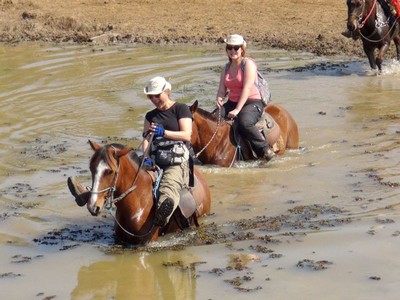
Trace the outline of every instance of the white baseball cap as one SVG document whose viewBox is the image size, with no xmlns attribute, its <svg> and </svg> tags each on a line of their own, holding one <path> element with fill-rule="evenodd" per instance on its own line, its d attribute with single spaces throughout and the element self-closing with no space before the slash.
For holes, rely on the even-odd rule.
<svg viewBox="0 0 400 300">
<path fill-rule="evenodd" d="M 245 44 L 245 40 L 244 40 L 243 36 L 242 36 L 238 34 L 233 34 L 231 35 L 230 35 L 225 39 L 224 40 L 225 43 L 231 45 L 243 45 Z"/>
<path fill-rule="evenodd" d="M 144 93 L 147 95 L 156 95 L 161 94 L 164 90 L 168 89 L 171 90 L 171 84 L 163 77 L 158 76 L 153 78 L 149 81 L 144 89 Z"/>
</svg>

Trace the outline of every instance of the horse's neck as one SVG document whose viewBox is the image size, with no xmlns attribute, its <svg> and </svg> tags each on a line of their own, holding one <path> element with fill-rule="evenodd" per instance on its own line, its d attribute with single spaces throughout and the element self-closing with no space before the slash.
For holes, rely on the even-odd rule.
<svg viewBox="0 0 400 300">
<path fill-rule="evenodd" d="M 380 0 L 369 0 L 371 1 L 366 0 L 365 3 L 365 7 L 363 17 L 363 19 L 368 18 L 367 22 L 366 20 L 366 25 L 368 24 L 369 27 L 375 28 L 376 26 L 376 21 L 378 18 L 383 21 L 386 22 L 388 18 L 384 10 Z"/>
</svg>

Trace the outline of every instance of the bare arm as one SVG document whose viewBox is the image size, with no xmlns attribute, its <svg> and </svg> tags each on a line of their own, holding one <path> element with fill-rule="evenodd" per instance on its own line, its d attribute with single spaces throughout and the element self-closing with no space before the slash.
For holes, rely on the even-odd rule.
<svg viewBox="0 0 400 300">
<path fill-rule="evenodd" d="M 146 118 L 144 120 L 143 132 L 143 136 L 144 138 L 142 144 L 142 150 L 144 154 L 149 144 L 149 140 L 151 136 L 152 133 L 148 134 L 145 138 L 145 134 L 149 131 L 150 127 L 150 123 L 148 122 Z"/>
<path fill-rule="evenodd" d="M 175 131 L 165 130 L 164 137 L 173 140 L 177 140 L 186 142 L 190 142 L 191 138 L 192 130 L 192 119 L 190 118 L 182 118 L 178 121 L 179 123 L 180 131 Z"/>
<path fill-rule="evenodd" d="M 220 107 L 224 104 L 223 103 L 225 96 L 227 88 L 226 89 L 225 82 L 225 68 L 223 68 L 223 69 L 220 76 L 219 89 L 218 89 L 216 101 L 217 101 L 217 106 Z"/>
</svg>

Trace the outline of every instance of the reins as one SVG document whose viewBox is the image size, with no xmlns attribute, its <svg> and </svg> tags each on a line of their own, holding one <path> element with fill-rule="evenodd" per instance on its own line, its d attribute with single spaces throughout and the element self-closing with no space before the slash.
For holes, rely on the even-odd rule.
<svg viewBox="0 0 400 300">
<path fill-rule="evenodd" d="M 198 152 L 194 155 L 194 158 L 198 158 L 198 157 L 211 143 L 215 137 L 219 128 L 221 121 L 221 109 L 219 106 L 219 110 L 217 124 L 216 128 L 212 136 L 205 146 Z"/>
<path fill-rule="evenodd" d="M 369 12 L 362 22 L 360 23 L 358 27 L 359 29 L 363 28 L 366 22 L 369 18 L 371 15 L 373 10 L 376 5 L 377 0 L 374 0 L 374 2 Z M 359 19 L 362 19 L 362 17 L 365 7 L 365 0 L 363 0 L 363 6 L 361 16 L 360 14 Z"/>
</svg>

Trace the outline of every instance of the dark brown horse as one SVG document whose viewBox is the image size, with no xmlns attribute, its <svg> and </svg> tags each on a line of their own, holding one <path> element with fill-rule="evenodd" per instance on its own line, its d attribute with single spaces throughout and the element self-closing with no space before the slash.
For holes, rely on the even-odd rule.
<svg viewBox="0 0 400 300">
<path fill-rule="evenodd" d="M 214 164 L 223 167 L 229 167 L 240 158 L 247 160 L 252 160 L 257 159 L 253 154 L 247 143 L 240 143 L 241 149 L 239 154 L 235 139 L 231 132 L 232 122 L 223 120 L 215 113 L 208 112 L 198 107 L 198 101 L 196 101 L 190 107 L 194 120 L 192 136 L 192 145 L 198 159 L 204 164 Z M 268 140 L 277 155 L 283 155 L 287 149 L 296 149 L 299 145 L 299 137 L 297 124 L 289 112 L 279 105 L 275 104 L 270 104 L 266 106 L 265 111 L 272 117 L 275 122 L 274 128 L 268 136 Z"/>
<path fill-rule="evenodd" d="M 193 199 L 189 197 L 193 202 L 191 216 L 184 216 L 179 208 L 175 211 L 168 224 L 163 228 L 152 226 L 156 208 L 154 204 L 153 191 L 154 174 L 141 168 L 141 160 L 133 149 L 117 144 L 112 144 L 101 146 L 94 142 L 88 141 L 95 152 L 90 160 L 90 169 L 92 176 L 92 186 L 87 204 L 87 208 L 91 214 L 97 216 L 106 205 L 109 209 L 114 203 L 116 207 L 115 218 L 115 229 L 116 237 L 122 241 L 137 244 L 141 244 L 156 240 L 160 234 L 176 232 L 197 222 L 197 217 L 210 214 L 210 191 L 205 179 L 198 169 L 194 168 L 195 184 L 193 191 Z"/>
<path fill-rule="evenodd" d="M 388 7 L 384 9 L 380 1 L 376 0 L 347 0 L 348 13 L 347 28 L 352 32 L 359 33 L 361 37 L 364 51 L 368 58 L 371 69 L 381 71 L 384 56 L 390 45 L 392 40 L 394 41 L 396 47 L 397 57 L 398 61 L 400 58 L 400 46 L 399 25 L 397 21 L 390 21 L 388 16 L 390 13 Z M 378 56 L 374 56 L 377 49 L 378 51 Z"/>
</svg>

